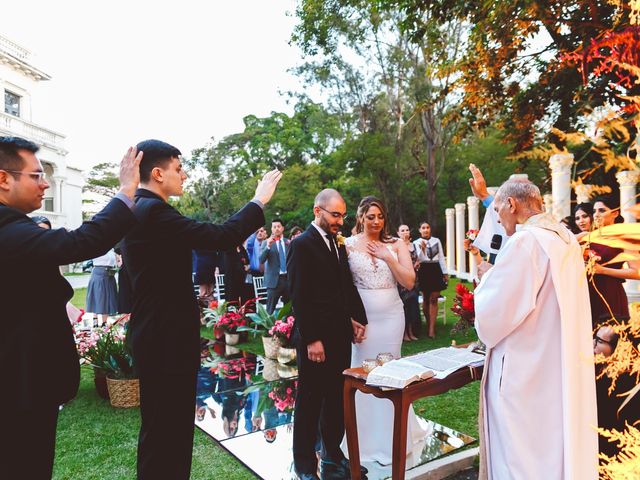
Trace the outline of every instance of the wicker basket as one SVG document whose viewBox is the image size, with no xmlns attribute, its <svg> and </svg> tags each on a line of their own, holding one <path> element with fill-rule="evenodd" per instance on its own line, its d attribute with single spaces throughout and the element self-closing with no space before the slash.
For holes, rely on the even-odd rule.
<svg viewBox="0 0 640 480">
<path fill-rule="evenodd" d="M 140 404 L 140 396 L 139 379 L 114 379 L 107 377 L 107 385 L 109 394 L 110 402 L 113 407 L 124 408 L 138 407 Z"/>
</svg>

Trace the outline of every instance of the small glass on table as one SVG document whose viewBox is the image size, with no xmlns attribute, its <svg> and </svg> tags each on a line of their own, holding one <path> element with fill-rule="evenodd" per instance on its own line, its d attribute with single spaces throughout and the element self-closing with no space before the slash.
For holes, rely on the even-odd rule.
<svg viewBox="0 0 640 480">
<path fill-rule="evenodd" d="M 378 366 L 378 364 L 377 359 L 364 359 L 362 363 L 362 367 L 365 373 L 368 373 Z"/>
<path fill-rule="evenodd" d="M 393 354 L 388 352 L 383 352 L 385 353 L 379 353 L 376 358 L 378 365 L 383 365 L 388 362 L 394 360 L 395 358 Z"/>
</svg>

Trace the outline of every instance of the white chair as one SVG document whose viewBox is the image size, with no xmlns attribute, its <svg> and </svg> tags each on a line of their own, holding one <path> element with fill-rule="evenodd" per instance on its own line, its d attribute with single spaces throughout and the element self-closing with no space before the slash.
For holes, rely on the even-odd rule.
<svg viewBox="0 0 640 480">
<path fill-rule="evenodd" d="M 218 302 L 222 302 L 223 301 L 225 297 L 224 274 L 215 274 L 215 279 L 216 283 L 215 290 L 215 294 L 218 301 Z"/>
<path fill-rule="evenodd" d="M 447 297 L 445 296 L 440 296 L 438 299 L 438 310 L 437 319 L 442 318 L 444 324 L 448 323 L 447 322 L 446 317 L 446 303 Z"/>
<path fill-rule="evenodd" d="M 263 304 L 266 304 L 267 294 L 267 289 L 264 285 L 264 276 L 253 276 L 253 284 L 255 297 L 257 301 Z"/>
</svg>

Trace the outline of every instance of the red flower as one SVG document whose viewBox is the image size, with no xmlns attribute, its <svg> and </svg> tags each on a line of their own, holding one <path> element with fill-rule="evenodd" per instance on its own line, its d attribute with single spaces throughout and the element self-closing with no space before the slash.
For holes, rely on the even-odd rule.
<svg viewBox="0 0 640 480">
<path fill-rule="evenodd" d="M 461 296 L 465 294 L 465 293 L 469 293 L 469 291 L 467 287 L 463 284 L 462 283 L 458 283 L 456 286 L 456 294 Z"/>
</svg>

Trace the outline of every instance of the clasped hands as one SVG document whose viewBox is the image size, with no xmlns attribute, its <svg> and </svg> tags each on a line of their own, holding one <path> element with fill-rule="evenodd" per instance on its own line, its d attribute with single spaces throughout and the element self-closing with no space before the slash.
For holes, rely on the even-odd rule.
<svg viewBox="0 0 640 480">
<path fill-rule="evenodd" d="M 323 344 L 321 340 L 317 340 L 307 345 L 307 354 L 310 361 L 318 363 L 325 362 L 326 358 Z M 353 331 L 353 343 L 360 343 L 366 339 L 365 332 L 366 334 L 366 326 L 361 324 L 355 320 L 351 319 Z"/>
</svg>

